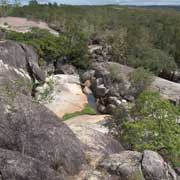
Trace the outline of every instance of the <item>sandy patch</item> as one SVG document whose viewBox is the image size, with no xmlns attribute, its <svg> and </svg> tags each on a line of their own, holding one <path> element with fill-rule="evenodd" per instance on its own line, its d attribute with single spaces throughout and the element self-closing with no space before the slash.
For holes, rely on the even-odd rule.
<svg viewBox="0 0 180 180">
<path fill-rule="evenodd" d="M 0 19 L 0 27 L 10 30 L 14 31 L 19 32 L 25 33 L 31 31 L 31 28 L 36 27 L 42 29 L 48 30 L 51 33 L 55 35 L 58 35 L 58 32 L 50 28 L 47 23 L 40 21 L 35 21 L 29 20 L 25 18 L 15 17 L 3 17 L 1 18 Z"/>
</svg>

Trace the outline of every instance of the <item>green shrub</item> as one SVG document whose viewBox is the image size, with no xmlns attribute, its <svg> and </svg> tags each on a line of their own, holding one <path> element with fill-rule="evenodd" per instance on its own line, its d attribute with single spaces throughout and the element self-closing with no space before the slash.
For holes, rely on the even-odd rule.
<svg viewBox="0 0 180 180">
<path fill-rule="evenodd" d="M 112 81 L 122 81 L 122 78 L 120 73 L 121 69 L 121 67 L 117 64 L 109 64 L 108 69 L 110 73 L 110 78 L 111 76 Z"/>
<path fill-rule="evenodd" d="M 173 57 L 165 52 L 161 50 L 153 48 L 145 48 L 138 45 L 139 46 L 134 47 L 134 51 L 129 53 L 128 58 L 128 64 L 134 67 L 145 67 L 143 68 L 148 69 L 157 75 L 164 72 L 169 72 L 174 71 L 177 67 L 177 66 Z"/>
<path fill-rule="evenodd" d="M 88 53 L 87 40 L 83 33 L 71 32 L 57 36 L 55 36 L 47 31 L 48 30 L 43 30 L 36 28 L 32 28 L 32 32 L 23 33 L 25 34 L 11 31 L 7 31 L 6 34 L 6 39 L 14 40 L 20 42 L 33 46 L 39 56 L 40 62 L 38 63 L 43 64 L 43 61 L 50 61 L 54 62 L 58 60 L 60 57 L 67 56 L 69 60 L 70 58 L 70 63 L 77 67 L 77 68 L 84 69 L 88 68 L 90 64 Z"/>
<path fill-rule="evenodd" d="M 137 95 L 141 93 L 143 91 L 152 83 L 153 79 L 153 74 L 147 70 L 143 69 L 145 68 L 139 67 L 141 68 L 138 68 L 131 73 L 129 74 L 129 78 L 131 85 L 131 87 L 134 91 L 135 95 Z"/>
<path fill-rule="evenodd" d="M 80 111 L 72 113 L 66 114 L 63 116 L 63 120 L 67 120 L 74 117 L 82 115 L 96 115 L 96 111 L 91 107 L 88 105 L 86 105 L 82 111 Z"/>
<path fill-rule="evenodd" d="M 134 117 L 135 121 L 126 121 L 122 126 L 121 137 L 123 141 L 129 148 L 134 150 L 141 151 L 148 149 L 156 151 L 160 153 L 165 159 L 170 161 L 174 165 L 180 164 L 180 127 L 176 121 L 179 116 L 179 109 L 172 104 L 167 100 L 161 99 L 159 94 L 155 92 L 148 92 L 146 91 L 141 94 L 137 100 L 133 109 L 132 110 L 132 117 Z"/>
<path fill-rule="evenodd" d="M 52 93 L 54 89 L 54 85 L 55 81 L 54 83 L 53 79 L 49 79 L 44 86 L 43 90 L 39 92 L 38 96 L 35 97 L 35 100 L 39 102 L 46 102 L 50 103 L 53 99 Z"/>
</svg>

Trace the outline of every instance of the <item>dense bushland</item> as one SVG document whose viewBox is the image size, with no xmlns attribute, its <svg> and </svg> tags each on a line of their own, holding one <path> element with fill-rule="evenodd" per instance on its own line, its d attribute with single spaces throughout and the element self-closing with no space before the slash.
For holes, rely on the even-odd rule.
<svg viewBox="0 0 180 180">
<path fill-rule="evenodd" d="M 102 40 L 106 40 L 113 48 L 112 52 L 114 61 L 116 61 L 136 67 L 143 66 L 143 67 L 152 71 L 158 75 L 163 73 L 166 74 L 170 73 L 180 66 L 180 61 L 179 57 L 180 53 L 180 12 L 173 9 L 167 8 L 163 9 L 159 8 L 143 8 L 119 6 L 96 6 L 92 7 L 86 6 L 70 6 L 62 5 L 58 7 L 56 3 L 45 5 L 31 4 L 28 6 L 12 8 L 7 15 L 25 17 L 37 20 L 41 19 L 49 23 L 49 25 L 53 27 L 61 33 L 68 32 L 72 32 L 76 29 L 76 32 L 83 32 L 88 39 L 96 37 Z"/>
</svg>

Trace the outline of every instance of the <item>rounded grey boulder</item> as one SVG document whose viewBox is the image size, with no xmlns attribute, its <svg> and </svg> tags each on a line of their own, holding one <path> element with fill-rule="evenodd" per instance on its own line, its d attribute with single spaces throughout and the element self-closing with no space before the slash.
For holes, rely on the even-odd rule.
<svg viewBox="0 0 180 180">
<path fill-rule="evenodd" d="M 1 171 L 0 179 L 7 180 L 53 180 L 63 180 L 64 178 L 59 174 L 45 164 L 31 157 L 26 156 L 18 152 L 1 149 L 0 150 L 0 173 Z"/>
</svg>

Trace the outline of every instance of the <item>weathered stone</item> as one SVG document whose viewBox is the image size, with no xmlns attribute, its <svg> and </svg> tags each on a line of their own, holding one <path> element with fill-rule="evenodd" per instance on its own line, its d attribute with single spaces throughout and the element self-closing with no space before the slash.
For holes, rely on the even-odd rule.
<svg viewBox="0 0 180 180">
<path fill-rule="evenodd" d="M 83 88 L 83 93 L 87 95 L 92 94 L 92 93 L 91 89 L 86 86 Z"/>
<path fill-rule="evenodd" d="M 0 149 L 0 167 L 1 177 L 0 179 L 12 180 L 23 180 L 21 179 L 30 180 L 56 180 L 62 180 L 64 179 L 62 175 L 60 174 L 59 174 L 49 167 L 44 163 L 38 160 L 28 156 L 26 156 L 18 152 L 6 150 L 4 149 Z"/>
<path fill-rule="evenodd" d="M 30 95 L 32 89 L 28 86 L 33 84 L 30 77 L 35 77 L 40 76 L 35 70 L 27 66 L 29 62 L 36 66 L 39 72 L 40 69 L 36 63 L 36 55 L 34 55 L 33 49 L 25 50 L 25 45 L 20 45 L 12 41 L 0 42 L 0 83 L 1 87 L 0 92 L 0 104 L 1 102 L 0 111 L 0 148 L 9 149 L 7 150 L 17 151 L 25 155 L 35 158 L 55 170 L 60 172 L 60 174 L 77 174 L 85 162 L 85 157 L 80 142 L 69 128 L 63 123 L 59 119 L 55 114 L 42 105 L 34 101 Z"/>
<path fill-rule="evenodd" d="M 111 87 L 109 92 L 109 96 L 121 97 L 120 96 L 120 95 L 119 91 L 116 91 L 118 90 L 113 87 Z"/>
<path fill-rule="evenodd" d="M 104 156 L 109 155 L 113 153 L 117 153 L 123 150 L 123 148 L 120 143 L 112 138 L 111 136 L 107 135 L 108 131 L 108 127 L 104 127 L 104 123 L 106 122 L 105 116 L 100 116 L 102 115 L 91 117 L 85 115 L 85 116 L 73 118 L 66 122 L 80 140 L 84 147 L 84 152 L 85 150 L 86 157 L 91 164 L 92 166 L 97 165 L 97 164 Z"/>
<path fill-rule="evenodd" d="M 111 154 L 100 163 L 100 167 L 101 167 L 105 169 L 111 173 L 119 176 L 121 179 L 126 180 L 145 180 L 143 176 L 143 174 L 141 170 L 141 166 L 142 154 L 138 152 L 132 151 L 123 151 L 118 154 Z"/>
<path fill-rule="evenodd" d="M 122 103 L 126 104 L 127 102 L 127 100 L 126 99 L 122 99 Z"/>
<path fill-rule="evenodd" d="M 107 77 L 111 74 L 110 73 L 106 67 L 105 68 L 105 63 L 93 63 L 92 65 L 92 69 L 95 70 L 95 77 L 98 78 L 102 78 Z"/>
<path fill-rule="evenodd" d="M 104 57 L 102 56 L 97 56 L 96 61 L 99 62 L 103 62 L 104 61 Z"/>
<path fill-rule="evenodd" d="M 94 77 L 95 71 L 94 70 L 91 70 L 87 71 L 81 74 L 81 81 L 84 82 L 88 80 L 90 80 Z"/>
<path fill-rule="evenodd" d="M 111 114 L 113 113 L 113 111 L 118 107 L 116 105 L 112 104 L 108 104 L 106 110 L 107 108 L 107 112 Z"/>
<path fill-rule="evenodd" d="M 107 94 L 109 90 L 102 84 L 96 87 L 95 95 L 98 97 L 103 97 Z"/>
<path fill-rule="evenodd" d="M 175 172 L 178 173 L 176 174 L 180 176 L 180 167 L 175 167 Z"/>
<path fill-rule="evenodd" d="M 36 54 L 34 49 L 30 46 L 24 45 L 26 44 L 21 44 L 21 46 L 23 49 L 26 55 L 27 65 L 27 67 L 28 65 L 30 69 L 28 70 L 32 71 L 32 76 L 33 74 L 35 78 L 40 81 L 45 81 L 45 75 L 43 71 L 39 68 L 38 62 L 38 58 L 37 54 Z"/>
<path fill-rule="evenodd" d="M 76 69 L 73 65 L 69 64 L 63 64 L 65 65 L 60 65 L 56 67 L 55 73 L 58 74 L 77 74 L 77 70 Z"/>
<path fill-rule="evenodd" d="M 125 95 L 125 97 L 124 97 L 127 101 L 132 102 L 135 100 L 134 96 L 130 95 Z"/>
<path fill-rule="evenodd" d="M 106 113 L 106 107 L 103 105 L 98 103 L 97 108 L 97 110 L 101 113 Z"/>
<path fill-rule="evenodd" d="M 118 106 L 122 103 L 121 102 L 117 97 L 111 96 L 109 97 L 108 98 L 108 102 L 109 104 L 113 104 L 117 106 Z"/>
<path fill-rule="evenodd" d="M 177 178 L 175 173 L 163 159 L 158 153 L 151 151 L 147 150 L 143 152 L 142 168 L 143 172 L 146 179 L 147 180 L 176 180 Z"/>
<path fill-rule="evenodd" d="M 40 69 L 37 63 L 38 59 L 36 54 L 31 47 L 27 46 L 21 44 L 21 45 L 13 41 L 1 41 L 0 44 L 0 75 L 1 77 L 0 82 L 1 88 L 5 87 L 16 92 L 20 92 L 24 94 L 31 94 L 32 83 L 31 79 L 44 80 L 44 74 Z"/>
<path fill-rule="evenodd" d="M 60 119 L 56 116 L 44 106 L 32 101 L 32 99 L 26 96 L 20 94 L 15 96 L 12 100 L 8 98 L 10 102 L 7 101 L 4 96 L 0 96 L 1 101 L 0 114 L 0 147 L 5 148 L 12 150 L 16 150 L 22 152 L 26 155 L 33 157 L 40 160 L 44 162 L 55 169 L 61 170 L 71 174 L 74 174 L 79 171 L 83 163 L 85 163 L 84 156 L 80 143 L 72 132 L 64 123 L 60 122 Z"/>
<path fill-rule="evenodd" d="M 180 90 L 180 84 L 175 82 L 169 81 L 165 79 L 157 77 L 155 77 L 154 80 L 150 86 L 149 89 L 154 91 L 158 91 L 162 97 L 170 100 L 176 103 L 179 103 L 180 97 L 179 88 Z M 121 76 L 122 77 L 125 84 L 127 90 L 130 86 L 129 81 L 129 73 L 133 72 L 134 70 L 133 68 L 123 65 L 116 63 L 109 62 L 103 67 L 107 66 L 107 67 L 111 64 L 116 64 L 116 66 L 119 66 L 120 70 L 120 72 L 119 72 Z M 104 65 L 100 65 L 98 66 L 102 66 Z"/>
<path fill-rule="evenodd" d="M 86 80 L 83 84 L 83 86 L 90 88 L 91 86 L 91 81 L 90 80 Z"/>
<path fill-rule="evenodd" d="M 93 86 L 94 84 L 95 87 L 96 89 L 97 87 L 98 86 L 99 86 L 103 84 L 104 83 L 103 78 L 99 78 L 95 79 Z"/>
<path fill-rule="evenodd" d="M 95 45 L 89 45 L 88 47 L 89 51 L 91 54 L 96 52 L 99 51 L 101 52 L 102 50 L 102 46 L 98 44 L 93 44 Z"/>
</svg>

